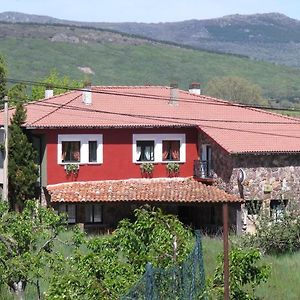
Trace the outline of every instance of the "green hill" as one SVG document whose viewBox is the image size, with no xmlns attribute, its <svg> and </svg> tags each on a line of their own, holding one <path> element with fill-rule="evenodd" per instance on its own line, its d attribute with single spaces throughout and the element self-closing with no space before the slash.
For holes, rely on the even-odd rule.
<svg viewBox="0 0 300 300">
<path fill-rule="evenodd" d="M 46 16 L 33 15 L 15 12 L 4 12 L 0 14 L 0 21 L 12 23 L 58 24 L 68 26 L 73 26 L 108 29 L 149 38 L 162 41 L 167 41 L 179 44 L 188 45 L 198 49 L 238 54 L 265 61 L 287 66 L 300 67 L 299 53 L 300 41 L 300 21 L 279 13 L 267 13 L 247 15 L 242 15 L 236 14 L 213 19 L 199 20 L 196 19 L 176 22 L 142 23 L 130 22 L 116 23 L 94 22 L 84 22 L 64 20 Z"/>
<path fill-rule="evenodd" d="M 144 40 L 102 30 L 77 28 L 53 25 L 34 25 L 37 27 L 25 33 L 21 31 L 15 37 L 10 32 L 0 39 L 0 52 L 6 59 L 9 71 L 9 78 L 31 80 L 40 80 L 49 74 L 50 70 L 56 68 L 60 74 L 70 76 L 77 79 L 83 79 L 84 73 L 89 73 L 93 84 L 114 85 L 141 85 L 145 84 L 162 85 L 168 85 L 173 81 L 177 81 L 182 89 L 187 89 L 190 82 L 197 81 L 201 83 L 204 90 L 207 82 L 214 77 L 223 76 L 238 76 L 243 77 L 261 86 L 265 96 L 277 99 L 286 99 L 297 102 L 300 96 L 300 70 L 252 60 L 247 58 L 190 49 Z M 60 31 L 67 30 L 56 35 L 58 27 Z M 24 24 L 20 27 L 32 26 Z M 102 38 L 97 37 L 101 32 Z M 43 29 L 46 34 L 41 34 Z M 74 36 L 69 36 L 72 31 Z"/>
</svg>

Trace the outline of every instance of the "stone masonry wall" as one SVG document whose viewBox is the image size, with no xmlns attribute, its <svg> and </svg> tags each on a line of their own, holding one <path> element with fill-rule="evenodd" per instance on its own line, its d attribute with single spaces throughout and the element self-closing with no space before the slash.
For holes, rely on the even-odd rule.
<svg viewBox="0 0 300 300">
<path fill-rule="evenodd" d="M 201 144 L 210 144 L 212 148 L 212 162 L 214 173 L 215 185 L 224 190 L 241 196 L 246 200 L 262 200 L 266 198 L 266 194 L 268 199 L 294 199 L 300 201 L 300 153 L 290 153 L 286 154 L 274 153 L 261 155 L 255 154 L 242 154 L 236 155 L 227 153 L 223 148 L 210 138 L 203 133 L 199 133 L 199 157 L 201 157 Z M 245 174 L 245 179 L 242 184 L 238 184 L 238 172 L 242 168 Z"/>
<path fill-rule="evenodd" d="M 229 183 L 232 188 L 232 193 L 242 193 L 246 201 L 247 200 L 265 199 L 268 193 L 267 199 L 291 199 L 300 200 L 300 154 L 277 154 L 259 155 L 248 154 L 246 155 L 239 155 L 233 156 L 234 165 Z M 243 169 L 245 173 L 245 179 L 242 184 L 237 185 L 239 169 Z"/>
</svg>

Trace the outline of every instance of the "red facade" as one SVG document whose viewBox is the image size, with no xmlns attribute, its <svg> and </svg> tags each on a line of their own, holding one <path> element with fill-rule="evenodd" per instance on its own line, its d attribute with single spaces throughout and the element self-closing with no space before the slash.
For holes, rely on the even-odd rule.
<svg viewBox="0 0 300 300">
<path fill-rule="evenodd" d="M 185 134 L 186 144 L 186 163 L 180 163 L 180 170 L 178 176 L 183 177 L 188 177 L 193 175 L 193 162 L 198 158 L 197 141 L 197 130 L 191 127 L 185 128 L 155 128 L 105 129 L 49 129 L 42 132 L 46 138 L 47 170 L 47 184 L 53 184 L 71 181 L 91 181 L 115 179 L 142 178 L 143 176 L 140 169 L 140 164 L 133 162 L 133 134 Z M 72 174 L 67 175 L 63 164 L 58 164 L 57 160 L 58 152 L 58 134 L 103 134 L 103 163 L 99 164 L 80 164 L 80 168 L 77 175 Z M 154 163 L 153 177 L 165 177 L 169 176 L 166 167 L 166 163 Z"/>
</svg>

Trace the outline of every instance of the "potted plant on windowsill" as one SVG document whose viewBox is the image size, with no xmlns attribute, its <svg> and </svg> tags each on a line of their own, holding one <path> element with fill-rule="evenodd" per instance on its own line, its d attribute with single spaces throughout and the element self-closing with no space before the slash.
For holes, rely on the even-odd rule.
<svg viewBox="0 0 300 300">
<path fill-rule="evenodd" d="M 140 166 L 141 171 L 144 176 L 145 174 L 145 177 L 152 177 L 153 172 L 154 168 L 154 164 L 152 163 L 142 163 Z"/>
<path fill-rule="evenodd" d="M 175 176 L 177 176 L 179 173 L 180 167 L 179 163 L 175 162 L 169 162 L 166 166 L 166 168 L 170 177 Z"/>
<path fill-rule="evenodd" d="M 71 163 L 65 165 L 65 169 L 67 176 L 70 176 L 72 174 L 76 176 L 78 175 L 79 169 L 79 164 Z"/>
</svg>

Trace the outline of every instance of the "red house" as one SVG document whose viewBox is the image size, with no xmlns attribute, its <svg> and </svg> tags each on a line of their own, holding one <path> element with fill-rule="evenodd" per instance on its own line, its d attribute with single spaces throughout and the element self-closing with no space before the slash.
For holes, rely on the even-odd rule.
<svg viewBox="0 0 300 300">
<path fill-rule="evenodd" d="M 197 84 L 188 93 L 175 87 L 153 86 L 97 86 L 81 91 L 74 91 L 27 104 L 27 120 L 25 126 L 32 135 L 34 143 L 40 154 L 40 181 L 43 191 L 41 199 L 57 209 L 68 213 L 70 223 L 84 223 L 86 227 L 114 227 L 121 218 L 131 216 L 134 208 L 143 203 L 152 203 L 178 215 L 183 221 L 198 227 L 204 227 L 215 230 L 221 225 L 221 203 L 225 201 L 231 202 L 231 225 L 239 229 L 242 222 L 240 215 L 240 207 L 241 197 L 247 201 L 252 200 L 260 201 L 267 198 L 280 206 L 278 201 L 282 199 L 299 199 L 299 193 L 290 191 L 299 183 L 300 167 L 300 120 L 242 106 L 202 95 Z M 266 186 L 272 186 L 266 192 Z"/>
</svg>

